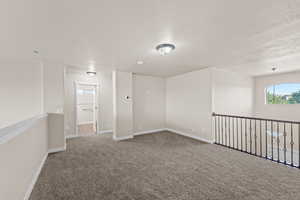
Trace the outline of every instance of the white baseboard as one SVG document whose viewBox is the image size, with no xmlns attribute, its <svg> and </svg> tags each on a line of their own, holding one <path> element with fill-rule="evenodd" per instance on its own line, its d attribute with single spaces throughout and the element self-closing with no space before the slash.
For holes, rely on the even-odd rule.
<svg viewBox="0 0 300 200">
<path fill-rule="evenodd" d="M 131 139 L 133 138 L 133 135 L 129 135 L 131 136 L 117 137 L 114 136 L 113 138 L 115 141 L 119 141 Z"/>
<path fill-rule="evenodd" d="M 166 129 L 164 128 L 160 129 L 156 129 L 145 131 L 139 132 L 132 134 L 135 136 L 147 134 L 156 133 L 164 131 L 166 131 Z"/>
<path fill-rule="evenodd" d="M 64 138 L 68 139 L 76 138 L 85 137 L 95 136 L 98 134 L 96 133 L 89 133 L 91 134 L 81 135 L 69 135 Z"/>
<path fill-rule="evenodd" d="M 49 154 L 54 153 L 66 151 L 66 147 L 63 147 L 59 148 L 55 148 L 48 150 L 48 152 Z"/>
<path fill-rule="evenodd" d="M 68 135 L 64 138 L 68 139 L 80 137 L 79 135 Z"/>
<path fill-rule="evenodd" d="M 196 136 L 186 133 L 185 133 L 181 131 L 176 130 L 167 128 L 166 130 L 170 132 L 171 132 L 184 136 L 198 140 L 206 143 L 213 144 L 214 142 L 210 140 L 209 140 Z"/>
<path fill-rule="evenodd" d="M 156 133 L 164 131 L 168 131 L 171 132 L 184 136 L 191 138 L 207 143 L 213 144 L 214 142 L 214 141 L 199 137 L 200 136 L 197 136 L 173 129 L 167 128 L 164 128 L 160 129 L 156 129 L 145 131 L 134 133 L 133 135 L 122 137 L 114 137 L 113 135 L 113 139 L 116 141 L 119 141 L 124 140 L 131 139 L 135 136 L 147 134 Z M 82 136 L 76 135 L 70 135 L 66 136 L 67 139 L 80 137 Z M 100 131 L 100 134 L 110 133 L 114 132 L 111 130 L 106 130 L 104 131 Z"/>
<path fill-rule="evenodd" d="M 42 160 L 42 161 L 39 166 L 35 174 L 34 175 L 32 180 L 30 184 L 26 193 L 25 192 L 24 200 L 29 200 L 30 196 L 32 192 L 36 182 L 37 182 L 38 178 L 43 167 L 48 156 L 48 153 L 46 153 Z"/>
<path fill-rule="evenodd" d="M 114 131 L 112 130 L 103 130 L 97 133 L 99 134 L 103 134 L 112 133 Z"/>
<path fill-rule="evenodd" d="M 79 125 L 85 125 L 94 124 L 94 122 L 92 121 L 86 121 L 88 122 L 83 122 L 77 124 Z"/>
<path fill-rule="evenodd" d="M 134 133 L 133 135 L 122 137 L 117 137 L 113 136 L 113 139 L 116 141 L 118 141 L 130 139 L 134 138 L 134 136 L 142 135 L 147 134 L 156 133 L 167 130 L 165 129 L 154 129 L 152 130 L 145 131 Z"/>
</svg>

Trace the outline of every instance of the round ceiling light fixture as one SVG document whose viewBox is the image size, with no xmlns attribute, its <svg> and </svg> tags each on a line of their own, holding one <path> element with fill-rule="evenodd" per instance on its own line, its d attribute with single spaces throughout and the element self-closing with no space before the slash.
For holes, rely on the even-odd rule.
<svg viewBox="0 0 300 200">
<path fill-rule="evenodd" d="M 97 74 L 96 71 L 88 71 L 86 72 L 88 76 L 95 76 Z"/>
<path fill-rule="evenodd" d="M 89 66 L 87 72 L 86 72 L 88 76 L 92 76 L 91 77 L 96 75 L 97 74 L 96 71 L 95 66 L 95 62 L 93 61 L 91 61 Z"/>
<path fill-rule="evenodd" d="M 166 43 L 162 43 L 164 44 L 159 44 L 156 48 L 157 51 L 162 55 L 166 55 L 168 54 L 175 49 L 175 45 L 174 44 Z"/>
</svg>

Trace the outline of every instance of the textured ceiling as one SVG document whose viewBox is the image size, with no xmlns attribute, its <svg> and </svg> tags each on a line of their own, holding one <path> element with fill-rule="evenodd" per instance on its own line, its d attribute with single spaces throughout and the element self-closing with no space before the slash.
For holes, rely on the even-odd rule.
<svg viewBox="0 0 300 200">
<path fill-rule="evenodd" d="M 278 72 L 300 70 L 300 0 L 253 0 L 249 1 L 233 0 L 137 0 L 122 1 L 118 0 L 22 0 L 1 0 L 0 5 L 0 22 L 1 26 L 0 49 L 0 62 L 16 61 L 21 62 L 37 59 L 32 52 L 35 48 L 39 50 L 41 58 L 45 61 L 57 62 L 72 66 L 86 68 L 92 63 L 99 69 L 116 69 L 152 75 L 169 76 L 206 67 L 214 67 L 228 69 L 252 75 L 270 74 L 272 66 L 278 67 Z M 163 42 L 173 42 L 176 46 L 176 50 L 168 56 L 160 56 L 155 50 L 155 46 Z M 136 65 L 137 60 L 143 60 L 145 65 Z"/>
</svg>

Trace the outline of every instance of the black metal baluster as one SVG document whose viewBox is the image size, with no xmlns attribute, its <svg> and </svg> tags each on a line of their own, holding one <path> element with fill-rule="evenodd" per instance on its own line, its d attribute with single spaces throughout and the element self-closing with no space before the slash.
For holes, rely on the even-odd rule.
<svg viewBox="0 0 300 200">
<path fill-rule="evenodd" d="M 223 145 L 227 144 L 226 143 L 226 138 L 225 140 L 226 136 L 225 134 L 226 134 L 225 130 L 226 131 L 225 127 L 225 123 L 226 117 L 223 117 L 223 124 L 224 138 L 224 144 Z"/>
<path fill-rule="evenodd" d="M 223 116 L 221 116 L 221 121 L 220 119 L 221 127 L 221 144 L 223 145 L 224 140 L 224 136 L 223 123 Z"/>
<path fill-rule="evenodd" d="M 217 141 L 217 124 L 216 119 L 217 121 L 217 116 L 212 117 L 214 118 L 215 128 L 214 127 L 215 140 L 215 144 Z"/>
<path fill-rule="evenodd" d="M 277 122 L 277 162 L 280 162 L 280 155 L 279 142 L 280 144 L 279 137 L 279 122 Z"/>
<path fill-rule="evenodd" d="M 228 146 L 227 133 L 227 117 L 225 117 L 225 145 Z"/>
<path fill-rule="evenodd" d="M 252 121 L 250 118 L 250 131 L 249 135 L 250 143 L 250 154 L 252 154 Z"/>
<path fill-rule="evenodd" d="M 293 137 L 293 123 L 291 123 L 291 143 L 290 141 L 291 148 L 291 166 L 294 166 L 293 161 L 293 148 L 294 144 Z"/>
<path fill-rule="evenodd" d="M 272 161 L 273 159 L 273 121 L 271 121 L 271 144 L 272 152 L 271 150 Z"/>
<path fill-rule="evenodd" d="M 220 134 L 220 116 L 218 116 L 218 143 L 220 144 L 221 143 Z"/>
<path fill-rule="evenodd" d="M 284 122 L 284 164 L 286 164 L 286 125 Z"/>
<path fill-rule="evenodd" d="M 247 142 L 248 144 L 247 137 L 247 119 L 245 119 L 245 149 L 247 153 L 248 151 L 248 147 Z"/>
<path fill-rule="evenodd" d="M 237 141 L 236 139 L 237 149 L 239 149 L 239 144 L 238 143 L 239 139 L 238 134 L 239 136 L 238 127 L 238 118 L 236 118 L 236 135 Z"/>
<path fill-rule="evenodd" d="M 240 144 L 241 147 L 242 152 L 243 150 L 243 120 L 244 119 L 240 118 L 240 126 L 241 130 L 240 128 L 241 132 L 241 146 Z"/>
<path fill-rule="evenodd" d="M 223 123 L 223 116 L 221 116 L 221 128 L 222 142 L 222 146 L 224 143 L 224 136 Z"/>
<path fill-rule="evenodd" d="M 266 157 L 267 159 L 268 157 L 268 150 L 267 137 L 267 122 L 268 122 L 266 119 L 265 124 L 265 147 L 266 153 L 265 151 Z"/>
<path fill-rule="evenodd" d="M 231 147 L 231 142 L 230 138 L 231 132 L 230 125 L 230 121 L 231 117 L 229 117 L 228 120 L 228 137 L 229 143 L 229 147 Z"/>
<path fill-rule="evenodd" d="M 256 124 L 256 120 L 254 121 L 255 123 L 255 129 L 254 136 L 255 142 L 254 140 L 255 144 L 255 155 L 257 155 L 257 137 L 256 128 L 257 130 Z"/>
<path fill-rule="evenodd" d="M 235 133 L 234 128 L 234 118 L 232 118 L 232 144 L 233 142 L 232 146 L 235 150 L 234 141 L 234 131 Z"/>
<path fill-rule="evenodd" d="M 262 158 L 262 128 L 261 119 L 260 122 L 260 155 Z"/>
</svg>

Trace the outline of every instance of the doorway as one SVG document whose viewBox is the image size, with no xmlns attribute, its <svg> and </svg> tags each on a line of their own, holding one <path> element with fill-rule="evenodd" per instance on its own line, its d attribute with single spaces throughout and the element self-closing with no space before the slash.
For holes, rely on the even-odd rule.
<svg viewBox="0 0 300 200">
<path fill-rule="evenodd" d="M 98 94 L 98 85 L 96 84 L 82 83 L 78 83 L 77 81 L 75 89 L 76 99 L 75 107 L 76 115 L 75 113 L 76 119 L 76 135 L 79 136 L 86 136 L 96 134 L 98 129 L 98 108 L 97 104 Z"/>
</svg>

